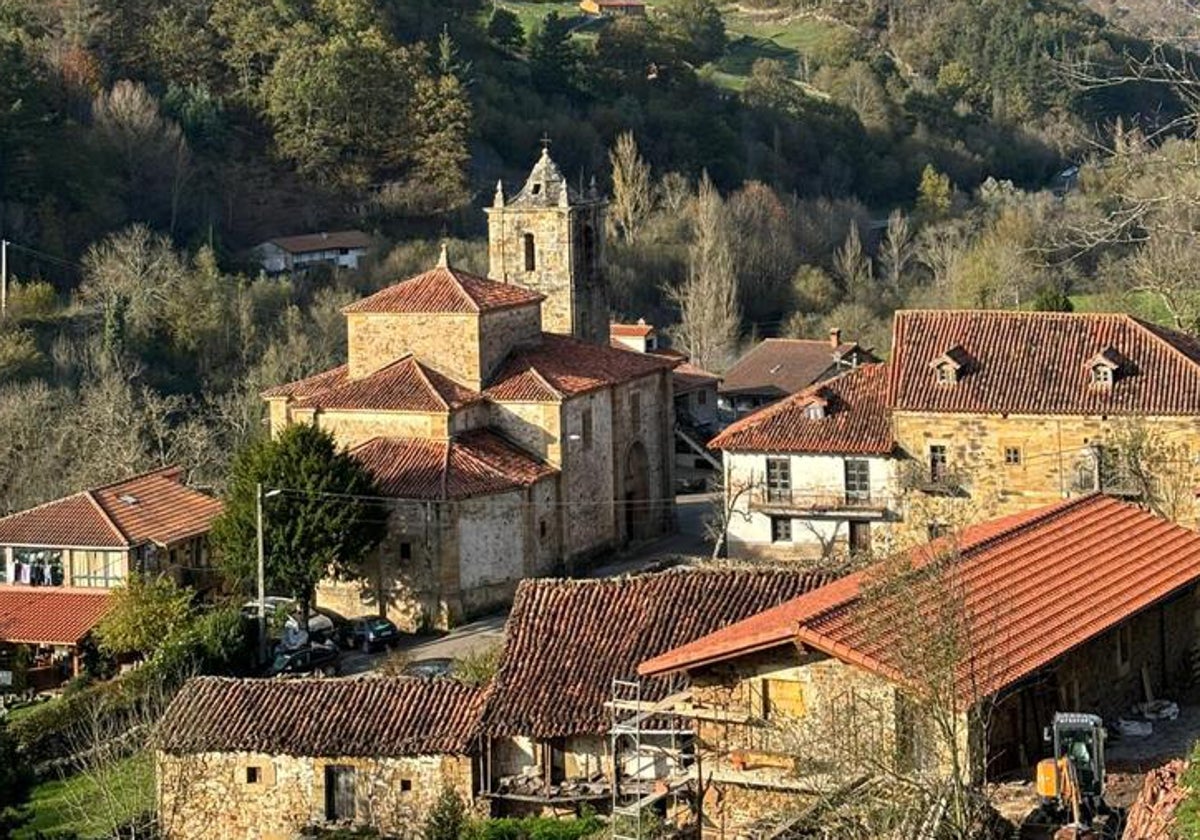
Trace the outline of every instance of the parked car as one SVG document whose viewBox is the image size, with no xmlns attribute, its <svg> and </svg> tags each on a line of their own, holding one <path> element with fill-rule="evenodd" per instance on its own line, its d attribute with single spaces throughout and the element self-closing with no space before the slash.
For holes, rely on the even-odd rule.
<svg viewBox="0 0 1200 840">
<path fill-rule="evenodd" d="M 377 648 L 385 645 L 391 647 L 395 646 L 400 640 L 400 633 L 397 627 L 388 619 L 376 616 L 370 616 L 352 619 L 342 635 L 342 643 L 347 648 L 353 648 L 358 647 L 368 653 Z"/>
<path fill-rule="evenodd" d="M 278 628 L 276 615 L 286 615 L 283 625 L 283 631 L 286 637 L 296 639 L 299 628 L 298 613 L 300 609 L 293 599 L 282 596 L 266 596 L 265 603 L 269 625 L 273 628 Z M 330 615 L 314 608 L 310 613 L 308 621 L 308 638 L 302 641 L 327 641 L 335 636 L 335 624 Z M 241 609 L 243 615 L 251 619 L 256 619 L 258 614 L 258 600 L 254 599 L 245 603 Z"/>
<path fill-rule="evenodd" d="M 340 653 L 336 645 L 330 642 L 312 644 L 291 650 L 282 650 L 277 653 L 268 672 L 268 676 L 282 677 L 312 675 L 335 676 L 340 672 Z"/>
</svg>

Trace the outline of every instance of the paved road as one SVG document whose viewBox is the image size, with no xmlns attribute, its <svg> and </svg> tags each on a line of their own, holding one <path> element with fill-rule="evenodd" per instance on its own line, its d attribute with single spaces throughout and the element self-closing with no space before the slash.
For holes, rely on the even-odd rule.
<svg viewBox="0 0 1200 840">
<path fill-rule="evenodd" d="M 599 578 L 650 571 L 678 563 L 680 557 L 708 557 L 712 547 L 705 538 L 705 524 L 712 514 L 712 504 L 715 494 L 692 494 L 677 496 L 676 503 L 678 529 L 675 533 L 647 543 L 616 557 L 610 562 L 587 571 L 587 577 Z M 409 636 L 398 646 L 409 663 L 454 659 L 489 648 L 503 641 L 506 611 L 477 619 L 439 636 Z M 342 673 L 348 675 L 370 672 L 379 666 L 388 652 L 368 654 L 354 651 L 343 653 L 341 663 Z"/>
</svg>

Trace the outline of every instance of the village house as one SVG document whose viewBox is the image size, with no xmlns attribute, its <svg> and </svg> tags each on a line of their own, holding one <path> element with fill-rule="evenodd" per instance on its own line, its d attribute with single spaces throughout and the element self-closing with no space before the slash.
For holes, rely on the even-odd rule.
<svg viewBox="0 0 1200 840">
<path fill-rule="evenodd" d="M 287 840 L 307 827 L 353 828 L 367 825 L 387 834 L 410 836 L 419 831 L 441 791 L 447 787 L 469 802 L 477 784 L 477 733 L 486 691 L 453 680 L 405 678 L 265 680 L 204 677 L 188 681 L 171 703 L 160 724 L 156 756 L 157 811 L 160 830 L 167 840 L 220 837 L 230 840 Z"/>
<path fill-rule="evenodd" d="M 296 421 L 327 429 L 363 462 L 392 501 L 389 532 L 374 569 L 359 582 L 321 584 L 317 603 L 349 616 L 380 612 L 407 629 L 446 625 L 509 603 L 521 578 L 578 569 L 603 552 L 674 528 L 672 358 L 614 348 L 609 341 L 607 297 L 602 261 L 604 202 L 592 191 L 582 196 L 570 187 L 545 151 L 520 193 L 507 200 L 501 187 L 488 214 L 492 280 L 455 268 L 445 250 L 435 268 L 347 306 L 348 364 L 265 392 L 273 433 Z"/>
<path fill-rule="evenodd" d="M 753 346 L 725 372 L 719 390 L 721 411 L 724 418 L 730 421 L 861 364 L 879 361 L 870 351 L 853 342 L 842 342 L 840 330 L 834 329 L 827 340 L 768 338 Z"/>
<path fill-rule="evenodd" d="M 580 0 L 580 9 L 586 14 L 594 16 L 614 17 L 631 16 L 644 16 L 646 12 L 646 4 L 641 0 Z"/>
<path fill-rule="evenodd" d="M 253 250 L 263 269 L 267 274 L 300 273 L 320 264 L 343 269 L 357 269 L 360 261 L 372 246 L 371 237 L 360 230 L 344 230 L 273 238 L 259 244 Z"/>
<path fill-rule="evenodd" d="M 1130 479 L 1126 455 L 1150 459 L 1139 466 L 1159 481 L 1157 507 L 1178 521 L 1196 525 L 1193 488 L 1200 484 L 1200 467 L 1192 456 L 1200 425 L 1200 345 L 1192 337 L 1121 314 L 977 311 L 899 311 L 895 316 L 888 398 L 896 444 L 909 458 L 900 480 L 911 530 L 952 525 L 963 519 L 1019 511 L 1096 489 L 1145 497 L 1145 487 Z"/>
<path fill-rule="evenodd" d="M 639 318 L 637 322 L 633 324 L 611 323 L 609 329 L 612 343 L 633 351 L 642 353 L 653 352 L 659 349 L 658 335 L 654 326 L 646 323 L 644 319 Z"/>
<path fill-rule="evenodd" d="M 614 771 L 637 791 L 654 779 L 656 763 L 682 768 L 688 733 L 678 732 L 673 757 L 661 752 L 649 762 L 624 735 L 614 735 L 614 700 L 647 708 L 666 699 L 681 682 L 673 679 L 648 680 L 635 687 L 639 662 L 809 591 L 830 579 L 825 575 L 758 567 L 725 568 L 688 568 L 624 578 L 587 580 L 531 580 L 522 582 L 507 623 L 503 661 L 493 683 L 482 725 L 486 737 L 482 796 L 493 803 L 493 813 L 572 813 L 586 805 L 606 811 L 613 802 Z M 660 731 L 643 739 L 643 749 L 669 746 L 674 739 Z"/>
<path fill-rule="evenodd" d="M 34 590 L 0 586 L 0 693 L 51 690 L 82 672 L 82 645 L 113 603 L 107 590 L 44 587 Z"/>
<path fill-rule="evenodd" d="M 1096 493 L 965 528 L 884 563 L 850 575 L 643 663 L 639 671 L 646 679 L 687 676 L 692 692 L 686 712 L 698 722 L 697 762 L 702 763 L 704 834 L 729 838 L 783 804 L 868 767 L 948 770 L 955 755 L 963 772 L 978 778 L 1028 766 L 1043 754 L 1042 732 L 1056 711 L 1085 711 L 1112 719 L 1148 696 L 1172 697 L 1190 682 L 1200 603 L 1200 535 L 1134 505 Z M 934 718 L 954 730 L 952 745 L 935 733 Z"/>
<path fill-rule="evenodd" d="M 730 425 L 709 444 L 723 453 L 728 555 L 830 560 L 837 555 L 867 553 L 885 548 L 892 524 L 898 519 L 897 474 L 898 460 L 886 403 L 887 366 L 871 362 L 803 390 Z"/>
</svg>

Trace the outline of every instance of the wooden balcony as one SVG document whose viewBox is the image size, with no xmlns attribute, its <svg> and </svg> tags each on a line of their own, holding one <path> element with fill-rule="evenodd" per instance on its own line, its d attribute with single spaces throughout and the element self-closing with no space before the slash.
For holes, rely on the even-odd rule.
<svg viewBox="0 0 1200 840">
<path fill-rule="evenodd" d="M 756 492 L 750 502 L 750 509 L 772 514 L 790 514 L 800 516 L 816 516 L 838 518 L 872 520 L 885 518 L 891 506 L 888 499 L 865 494 L 802 488 L 796 488 L 789 490 L 767 489 Z"/>
</svg>

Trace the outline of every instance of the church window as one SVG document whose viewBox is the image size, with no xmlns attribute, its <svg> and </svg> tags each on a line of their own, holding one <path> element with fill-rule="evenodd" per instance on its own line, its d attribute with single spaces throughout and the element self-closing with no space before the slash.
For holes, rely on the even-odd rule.
<svg viewBox="0 0 1200 840">
<path fill-rule="evenodd" d="M 531 233 L 526 233 L 523 238 L 524 246 L 524 259 L 526 271 L 534 271 L 536 268 L 536 248 L 534 235 Z"/>
<path fill-rule="evenodd" d="M 590 225 L 586 225 L 583 229 L 582 239 L 583 243 L 583 256 L 585 266 L 590 267 L 595 263 L 595 252 L 596 248 L 594 228 Z"/>
<path fill-rule="evenodd" d="M 399 544 L 399 556 L 401 561 L 408 561 L 412 559 L 412 543 L 406 541 Z"/>
<path fill-rule="evenodd" d="M 640 423 L 641 415 L 641 397 L 640 393 L 635 392 L 631 394 L 630 407 L 631 422 L 635 425 Z"/>
<path fill-rule="evenodd" d="M 586 408 L 581 415 L 581 438 L 583 449 L 590 449 L 592 444 L 593 425 L 592 420 L 592 413 L 590 408 Z"/>
</svg>

